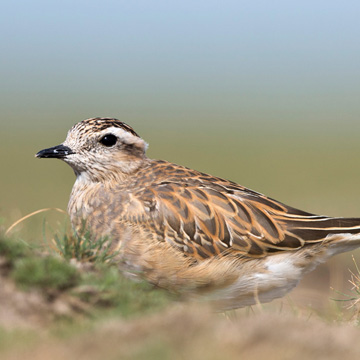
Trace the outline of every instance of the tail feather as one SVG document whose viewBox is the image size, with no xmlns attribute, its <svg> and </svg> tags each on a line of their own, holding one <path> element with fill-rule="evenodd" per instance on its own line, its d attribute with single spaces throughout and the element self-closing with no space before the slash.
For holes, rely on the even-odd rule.
<svg viewBox="0 0 360 360">
<path fill-rule="evenodd" d="M 299 242 L 301 242 L 301 247 L 318 243 L 322 243 L 330 249 L 331 249 L 332 255 L 339 253 L 353 250 L 360 246 L 360 218 L 349 218 L 318 216 L 310 214 L 306 215 L 283 214 L 283 215 L 277 219 L 285 226 L 286 230 L 285 232 L 286 236 L 284 243 L 290 244 L 290 246 L 288 247 L 299 248 Z"/>
<path fill-rule="evenodd" d="M 315 218 L 291 219 L 287 222 L 287 227 L 288 233 L 296 237 L 303 239 L 305 243 L 311 243 L 324 241 L 331 238 L 343 238 L 343 236 L 352 237 L 357 234 L 360 236 L 360 218 L 349 218 L 313 217 Z"/>
</svg>

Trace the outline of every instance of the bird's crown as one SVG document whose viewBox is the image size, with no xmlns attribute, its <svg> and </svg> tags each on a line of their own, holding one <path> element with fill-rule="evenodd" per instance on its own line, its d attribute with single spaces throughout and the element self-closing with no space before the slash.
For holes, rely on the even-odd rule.
<svg viewBox="0 0 360 360">
<path fill-rule="evenodd" d="M 134 130 L 134 129 L 125 123 L 115 118 L 105 117 L 96 117 L 94 118 L 90 118 L 77 123 L 72 127 L 70 131 L 74 130 L 85 135 L 89 133 L 100 132 L 106 129 L 111 127 L 120 128 L 130 133 L 135 136 L 141 138 Z"/>
</svg>

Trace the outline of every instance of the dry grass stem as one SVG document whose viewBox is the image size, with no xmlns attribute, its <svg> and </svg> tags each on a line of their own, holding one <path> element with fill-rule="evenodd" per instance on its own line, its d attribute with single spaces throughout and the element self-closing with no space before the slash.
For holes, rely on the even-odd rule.
<svg viewBox="0 0 360 360">
<path fill-rule="evenodd" d="M 27 215 L 26 215 L 12 224 L 6 231 L 4 236 L 8 236 L 9 234 L 14 228 L 25 220 L 40 213 L 54 210 L 63 214 L 67 214 L 64 210 L 57 208 L 44 208 L 46 209 L 41 209 L 33 212 Z"/>
</svg>

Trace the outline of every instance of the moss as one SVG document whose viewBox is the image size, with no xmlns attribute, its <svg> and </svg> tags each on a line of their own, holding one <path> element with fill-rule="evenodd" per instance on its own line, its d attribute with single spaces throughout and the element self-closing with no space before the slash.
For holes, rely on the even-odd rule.
<svg viewBox="0 0 360 360">
<path fill-rule="evenodd" d="M 135 282 L 125 277 L 115 266 L 110 266 L 106 264 L 97 267 L 96 271 L 83 274 L 81 280 L 81 285 L 88 286 L 91 291 L 77 294 L 82 300 L 96 304 L 98 309 L 110 309 L 124 317 L 147 313 L 158 310 L 166 305 L 170 300 L 167 292 L 157 289 L 145 282 Z"/>
<path fill-rule="evenodd" d="M 2 256 L 12 264 L 16 259 L 26 256 L 28 252 L 28 247 L 23 241 L 7 238 L 0 237 L 0 256 Z"/>
<path fill-rule="evenodd" d="M 73 286 L 79 281 L 79 275 L 77 271 L 74 267 L 58 258 L 50 256 L 45 257 L 32 257 L 20 259 L 16 261 L 11 275 L 17 284 L 25 288 L 33 287 L 51 290 L 62 290 Z"/>
</svg>

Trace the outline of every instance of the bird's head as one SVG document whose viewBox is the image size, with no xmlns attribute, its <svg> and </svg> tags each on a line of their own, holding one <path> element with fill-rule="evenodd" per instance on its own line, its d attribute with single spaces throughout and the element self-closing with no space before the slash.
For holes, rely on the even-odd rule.
<svg viewBox="0 0 360 360">
<path fill-rule="evenodd" d="M 130 126 L 114 118 L 91 118 L 80 122 L 74 125 L 69 131 L 65 140 L 62 144 L 46 149 L 39 151 L 35 156 L 39 158 L 57 158 L 63 160 L 71 166 L 77 176 L 89 181 L 104 181 L 114 178 L 121 178 L 136 171 L 141 165 L 146 158 L 145 153 L 148 145 Z"/>
</svg>

